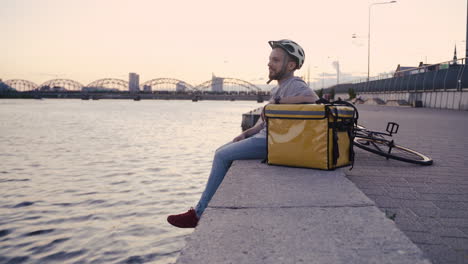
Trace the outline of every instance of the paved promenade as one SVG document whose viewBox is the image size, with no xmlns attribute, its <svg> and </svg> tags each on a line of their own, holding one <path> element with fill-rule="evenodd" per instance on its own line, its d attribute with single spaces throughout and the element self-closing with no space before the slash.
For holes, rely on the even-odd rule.
<svg viewBox="0 0 468 264">
<path fill-rule="evenodd" d="M 342 170 L 328 171 L 271 166 L 262 163 L 258 160 L 242 161 L 234 162 L 202 217 L 195 231 L 188 240 L 177 261 L 178 264 L 193 263 L 254 263 L 283 264 L 287 263 L 348 264 L 377 263 L 382 264 L 430 264 L 420 249 L 409 240 L 396 226 L 394 222 L 386 217 L 367 196 L 346 178 Z"/>
<path fill-rule="evenodd" d="M 434 158 L 434 165 L 429 167 L 388 160 L 379 156 L 357 149 L 356 163 L 353 170 L 343 169 L 347 176 L 354 183 L 385 212 L 389 215 L 396 214 L 396 224 L 426 255 L 434 264 L 468 263 L 468 112 L 464 111 L 441 110 L 433 109 L 381 106 L 359 105 L 360 123 L 371 129 L 378 130 L 385 130 L 387 121 L 392 121 L 400 124 L 400 129 L 395 138 L 397 143 L 419 151 Z"/>
</svg>

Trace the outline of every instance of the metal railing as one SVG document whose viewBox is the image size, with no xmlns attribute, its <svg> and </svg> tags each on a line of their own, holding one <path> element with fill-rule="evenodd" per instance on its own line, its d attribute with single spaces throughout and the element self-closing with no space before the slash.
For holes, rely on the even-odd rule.
<svg viewBox="0 0 468 264">
<path fill-rule="evenodd" d="M 351 87 L 358 93 L 375 93 L 398 92 L 412 92 L 435 91 L 440 91 L 453 90 L 460 91 L 464 88 L 468 88 L 468 69 L 466 69 L 466 58 L 461 59 L 448 61 L 435 64 L 421 66 L 402 71 L 398 71 L 393 73 L 383 74 L 370 78 L 370 80 L 357 80 L 351 83 L 343 84 L 334 87 L 336 92 L 347 92 Z"/>
</svg>

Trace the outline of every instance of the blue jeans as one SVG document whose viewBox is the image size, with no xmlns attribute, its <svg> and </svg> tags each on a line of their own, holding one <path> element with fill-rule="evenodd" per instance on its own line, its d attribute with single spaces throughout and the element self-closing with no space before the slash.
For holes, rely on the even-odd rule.
<svg viewBox="0 0 468 264">
<path fill-rule="evenodd" d="M 264 136 L 258 135 L 236 142 L 230 142 L 222 146 L 216 150 L 210 175 L 204 191 L 195 209 L 198 217 L 201 216 L 224 178 L 231 165 L 234 160 L 253 159 L 265 159 L 267 154 L 266 145 L 266 139 Z"/>
</svg>

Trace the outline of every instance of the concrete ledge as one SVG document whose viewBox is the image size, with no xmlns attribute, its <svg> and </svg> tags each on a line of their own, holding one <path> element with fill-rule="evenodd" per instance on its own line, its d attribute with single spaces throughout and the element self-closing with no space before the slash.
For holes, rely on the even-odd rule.
<svg viewBox="0 0 468 264">
<path fill-rule="evenodd" d="M 385 105 L 386 103 L 386 102 L 379 98 L 370 98 L 366 100 L 365 100 L 364 104 L 373 105 Z"/>
<path fill-rule="evenodd" d="M 232 166 L 203 216 L 197 228 L 188 240 L 187 246 L 182 250 L 177 263 L 314 263 L 431 263 L 423 257 L 421 252 L 361 191 L 345 178 L 342 170 L 327 171 L 269 166 L 256 161 L 236 161 Z"/>
<path fill-rule="evenodd" d="M 213 198 L 209 205 L 210 208 L 228 207 L 233 208 L 254 208 L 277 207 L 302 207 L 341 206 L 372 206 L 375 204 L 365 196 L 353 183 L 346 179 L 341 171 L 326 171 L 307 169 L 276 166 L 270 166 L 263 164 L 259 161 L 236 161 L 230 169 L 218 191 Z"/>
<path fill-rule="evenodd" d="M 411 105 L 405 100 L 387 100 L 386 103 L 387 106 L 405 106 L 410 107 Z"/>
</svg>

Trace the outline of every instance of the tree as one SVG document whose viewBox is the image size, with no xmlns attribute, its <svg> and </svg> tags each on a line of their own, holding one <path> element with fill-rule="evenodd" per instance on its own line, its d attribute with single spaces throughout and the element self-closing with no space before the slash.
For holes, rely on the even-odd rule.
<svg viewBox="0 0 468 264">
<path fill-rule="evenodd" d="M 330 93 L 330 99 L 332 99 L 333 100 L 335 96 L 335 89 L 333 88 L 331 88 Z"/>
<path fill-rule="evenodd" d="M 352 88 L 350 88 L 348 89 L 349 99 L 353 99 L 356 98 L 356 93 L 354 89 Z"/>
<path fill-rule="evenodd" d="M 321 88 L 317 93 L 317 94 L 319 98 L 323 98 L 323 88 Z"/>
</svg>

